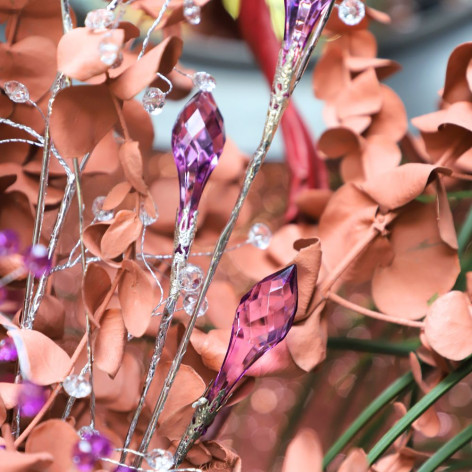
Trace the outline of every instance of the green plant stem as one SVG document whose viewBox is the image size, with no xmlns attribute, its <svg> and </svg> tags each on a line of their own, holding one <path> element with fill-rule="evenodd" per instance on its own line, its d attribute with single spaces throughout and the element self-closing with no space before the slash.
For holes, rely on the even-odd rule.
<svg viewBox="0 0 472 472">
<path fill-rule="evenodd" d="M 325 456 L 323 462 L 323 468 L 326 468 L 333 460 L 345 447 L 360 430 L 383 408 L 404 391 L 413 385 L 414 381 L 412 373 L 408 371 L 408 373 L 399 378 L 386 389 L 371 403 L 363 411 L 343 434 L 328 451 Z"/>
<path fill-rule="evenodd" d="M 328 348 L 336 350 L 347 350 L 377 354 L 391 355 L 401 357 L 408 357 L 411 352 L 417 349 L 420 345 L 419 340 L 415 339 L 410 340 L 400 343 L 393 343 L 352 338 L 330 337 L 328 340 Z"/>
<path fill-rule="evenodd" d="M 433 472 L 443 463 L 455 453 L 471 441 L 472 441 L 472 424 L 471 424 L 445 444 L 432 456 L 418 469 L 418 472 Z"/>
<path fill-rule="evenodd" d="M 409 410 L 406 415 L 399 420 L 377 443 L 371 450 L 368 455 L 368 460 L 370 465 L 376 462 L 389 447 L 393 444 L 395 440 L 411 426 L 413 422 L 417 419 L 440 398 L 444 395 L 465 377 L 472 372 L 472 357 L 470 357 L 455 371 L 450 374 L 444 379 L 440 383 Z"/>
<path fill-rule="evenodd" d="M 467 216 L 458 235 L 458 253 L 462 256 L 470 239 L 472 235 L 472 207 L 469 211 Z"/>
</svg>

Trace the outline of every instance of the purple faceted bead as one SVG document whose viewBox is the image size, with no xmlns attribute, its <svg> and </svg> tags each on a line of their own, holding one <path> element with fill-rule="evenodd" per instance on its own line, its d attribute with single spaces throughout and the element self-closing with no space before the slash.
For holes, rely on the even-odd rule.
<svg viewBox="0 0 472 472">
<path fill-rule="evenodd" d="M 21 414 L 26 417 L 33 417 L 39 412 L 46 402 L 48 397 L 46 388 L 35 384 L 25 380 L 21 385 L 18 397 L 18 403 Z"/>
<path fill-rule="evenodd" d="M 48 256 L 48 251 L 46 247 L 40 244 L 29 247 L 24 254 L 23 258 L 23 262 L 25 267 L 28 271 L 32 272 L 35 277 L 40 277 L 45 274 L 49 272 L 51 268 L 51 261 Z"/>
<path fill-rule="evenodd" d="M 0 231 L 0 257 L 8 256 L 17 253 L 19 249 L 20 243 L 19 238 L 16 232 L 8 229 Z"/>
<path fill-rule="evenodd" d="M 223 151 L 225 140 L 224 121 L 211 93 L 200 91 L 194 95 L 184 108 L 178 117 L 173 129 L 172 138 L 172 146 L 174 157 L 178 172 L 180 187 L 180 200 L 179 221 L 181 220 L 184 208 L 188 207 L 191 214 L 197 209 L 203 190 Z"/>
<path fill-rule="evenodd" d="M 235 319 L 233 323 L 231 337 L 226 357 L 207 398 L 212 401 L 222 389 L 225 389 L 225 397 L 249 368 L 263 355 L 284 339 L 292 325 L 298 303 L 297 270 L 296 265 L 292 265 L 267 277 L 255 285 L 247 294 L 243 296 L 237 309 Z"/>
<path fill-rule="evenodd" d="M 0 362 L 13 362 L 18 360 L 18 353 L 13 339 L 6 337 L 0 341 Z"/>
<path fill-rule="evenodd" d="M 91 432 L 82 435 L 84 436 L 75 444 L 73 451 L 73 461 L 79 471 L 84 472 L 88 472 L 92 470 L 99 459 L 109 457 L 112 452 L 112 446 L 109 439 L 97 432 Z"/>
<path fill-rule="evenodd" d="M 293 45 L 298 45 L 300 49 L 304 48 L 315 26 L 327 9 L 333 0 L 285 0 L 286 22 L 285 27 L 284 46 L 286 50 L 290 49 Z"/>
<path fill-rule="evenodd" d="M 134 470 L 129 467 L 125 465 L 119 465 L 115 470 L 114 468 L 114 472 L 131 472 Z"/>
</svg>

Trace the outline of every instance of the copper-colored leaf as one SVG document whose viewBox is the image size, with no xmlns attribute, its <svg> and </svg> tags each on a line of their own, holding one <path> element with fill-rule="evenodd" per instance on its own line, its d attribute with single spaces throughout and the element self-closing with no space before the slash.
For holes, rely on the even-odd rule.
<svg viewBox="0 0 472 472">
<path fill-rule="evenodd" d="M 88 28 L 74 28 L 63 36 L 58 45 L 57 53 L 58 69 L 69 77 L 82 81 L 86 81 L 91 78 L 101 74 L 108 70 L 111 67 L 100 60 L 100 43 L 105 40 L 116 45 L 119 49 L 123 45 L 124 39 L 124 31 L 121 29 L 114 29 L 110 31 L 99 33 L 92 31 Z"/>
<path fill-rule="evenodd" d="M 8 335 L 13 338 L 19 355 L 19 360 L 22 372 L 25 378 L 39 385 L 48 385 L 62 381 L 68 373 L 71 367 L 71 360 L 67 353 L 54 342 L 43 334 L 33 330 L 18 329 L 14 330 L 8 330 Z"/>
<path fill-rule="evenodd" d="M 101 370 L 107 373 L 113 378 L 120 368 L 124 353 L 126 338 L 126 331 L 120 309 L 108 309 L 103 315 L 100 321 L 100 328 L 97 336 L 94 355 L 96 364 Z"/>
<path fill-rule="evenodd" d="M 40 305 L 35 319 L 34 326 L 35 330 L 44 334 L 53 339 L 57 339 L 62 337 L 64 333 L 65 317 L 65 311 L 62 303 L 56 298 L 46 293 Z"/>
<path fill-rule="evenodd" d="M 32 454 L 22 453 L 14 451 L 9 451 L 0 449 L 0 462 L 2 469 L 6 472 L 35 472 L 48 470 L 53 461 L 53 455 L 44 452 Z"/>
<path fill-rule="evenodd" d="M 126 181 L 117 184 L 112 188 L 106 197 L 105 201 L 103 202 L 102 209 L 107 211 L 108 210 L 112 210 L 121 204 L 131 190 L 131 185 Z"/>
<path fill-rule="evenodd" d="M 132 243 L 137 240 L 142 230 L 142 223 L 141 221 L 134 211 L 127 210 L 123 210 L 118 212 L 114 220 L 104 234 L 101 240 L 101 252 L 104 258 L 108 259 L 112 259 L 121 255 L 128 247 Z"/>
<path fill-rule="evenodd" d="M 182 39 L 175 37 L 170 37 L 161 42 L 117 78 L 113 80 L 110 86 L 111 91 L 119 98 L 123 100 L 130 100 L 140 92 L 155 79 L 156 73 L 159 71 L 164 74 L 168 73 L 175 65 L 181 53 L 182 47 Z"/>
<path fill-rule="evenodd" d="M 339 468 L 337 472 L 368 472 L 369 468 L 369 465 L 366 453 L 361 449 L 353 449 L 348 455 Z"/>
<path fill-rule="evenodd" d="M 457 47 L 450 56 L 448 63 L 446 75 L 446 79 L 443 93 L 443 97 L 446 102 L 453 103 L 459 101 L 472 100 L 472 90 L 467 80 L 467 72 L 469 64 L 472 59 L 472 42 L 467 42 Z"/>
<path fill-rule="evenodd" d="M 73 427 L 68 423 L 62 420 L 56 419 L 52 419 L 44 422 L 35 427 L 31 432 L 27 440 L 25 449 L 27 453 L 35 454 L 48 453 L 54 458 L 54 462 L 47 469 L 48 472 L 63 472 L 74 468 L 72 456 L 73 446 L 78 442 L 79 437 Z"/>
<path fill-rule="evenodd" d="M 119 156 L 120 160 L 125 176 L 130 184 L 139 192 L 142 194 L 146 194 L 148 189 L 143 177 L 143 162 L 141 153 L 139 147 L 139 143 L 136 141 L 127 141 L 120 147 Z"/>
<path fill-rule="evenodd" d="M 299 472 L 307 469 L 308 463 L 310 472 L 322 472 L 323 468 L 322 467 L 323 453 L 318 435 L 312 429 L 302 429 L 297 433 L 295 437 L 290 443 L 287 449 L 282 469 L 282 472 Z"/>
<path fill-rule="evenodd" d="M 142 336 L 145 332 L 148 325 L 151 320 L 151 316 L 154 306 L 153 288 L 143 269 L 135 262 L 127 259 L 123 264 L 124 273 L 120 280 L 119 287 L 119 298 L 122 310 L 125 326 L 129 333 L 136 337 Z"/>
<path fill-rule="evenodd" d="M 111 96 L 106 85 L 97 85 L 93 86 L 75 86 L 64 89 L 57 96 L 51 117 L 51 135 L 56 147 L 63 157 L 70 158 L 82 156 L 91 151 L 97 144 L 110 130 L 118 119 Z"/>
<path fill-rule="evenodd" d="M 84 302 L 89 314 L 93 315 L 102 303 L 111 288 L 111 280 L 106 270 L 97 263 L 91 263 L 88 267 L 83 282 L 83 296 Z"/>
<path fill-rule="evenodd" d="M 449 359 L 459 361 L 469 356 L 472 352 L 472 313 L 470 303 L 466 294 L 457 291 L 453 291 L 438 298 L 430 307 L 425 323 L 425 333 L 428 342 L 434 350 L 443 356 Z"/>
</svg>

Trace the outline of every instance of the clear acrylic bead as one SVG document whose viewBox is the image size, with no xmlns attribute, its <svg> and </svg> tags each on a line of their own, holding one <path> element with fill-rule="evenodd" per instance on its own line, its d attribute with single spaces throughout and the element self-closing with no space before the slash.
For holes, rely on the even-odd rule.
<svg viewBox="0 0 472 472">
<path fill-rule="evenodd" d="M 9 81 L 4 83 L 4 90 L 6 94 L 10 99 L 12 101 L 16 103 L 25 103 L 29 101 L 30 97 L 28 88 L 23 84 L 19 82 L 15 81 Z"/>
<path fill-rule="evenodd" d="M 92 211 L 94 215 L 97 220 L 102 222 L 111 220 L 114 216 L 114 212 L 111 210 L 103 210 L 103 204 L 106 198 L 105 196 L 97 196 L 93 202 L 92 207 Z"/>
<path fill-rule="evenodd" d="M 98 433 L 97 429 L 96 431 L 92 426 L 83 426 L 78 430 L 78 434 L 81 439 L 85 439 L 85 438 Z"/>
<path fill-rule="evenodd" d="M 198 298 L 198 294 L 190 294 L 192 293 L 185 295 L 183 302 L 183 306 L 186 313 L 190 316 L 192 315 Z M 205 298 L 203 301 L 198 314 L 198 317 L 201 317 L 205 315 L 208 309 L 208 300 Z"/>
<path fill-rule="evenodd" d="M 344 0 L 339 6 L 338 13 L 339 17 L 346 25 L 353 26 L 358 24 L 364 19 L 365 15 L 365 7 L 364 3 L 360 0 Z"/>
<path fill-rule="evenodd" d="M 89 380 L 85 376 L 72 374 L 65 378 L 63 382 L 63 387 L 67 394 L 72 397 L 79 398 L 84 398 L 90 395 L 92 388 Z"/>
<path fill-rule="evenodd" d="M 159 115 L 162 111 L 165 104 L 166 95 L 163 91 L 156 87 L 148 87 L 146 90 L 142 99 L 142 103 L 144 108 L 149 114 L 154 115 Z"/>
<path fill-rule="evenodd" d="M 251 228 L 248 235 L 248 241 L 254 246 L 262 250 L 264 250 L 268 248 L 270 244 L 272 236 L 272 232 L 268 226 L 262 223 L 255 223 Z"/>
<path fill-rule="evenodd" d="M 180 283 L 181 289 L 187 292 L 195 292 L 199 290 L 202 284 L 204 275 L 203 270 L 199 267 L 195 265 L 191 264 L 187 264 L 183 269 L 180 275 Z"/>
<path fill-rule="evenodd" d="M 188 1 L 186 0 L 184 3 L 184 7 L 183 12 L 184 16 L 188 22 L 189 23 L 193 25 L 198 25 L 201 21 L 201 8 L 193 2 L 193 0 Z"/>
<path fill-rule="evenodd" d="M 145 457 L 150 467 L 151 467 L 156 471 L 161 472 L 165 472 L 169 471 L 173 468 L 174 464 L 173 455 L 168 451 L 161 449 L 154 449 L 148 453 Z"/>
<path fill-rule="evenodd" d="M 106 65 L 112 67 L 119 59 L 121 53 L 119 45 L 114 42 L 111 37 L 106 37 L 100 42 L 99 46 L 100 60 Z"/>
<path fill-rule="evenodd" d="M 144 202 L 141 202 L 140 207 L 139 216 L 141 221 L 144 226 L 149 226 L 156 222 L 158 218 L 158 212 L 156 207 L 154 204 L 155 213 L 155 217 L 151 216 L 147 211 L 145 207 Z"/>
<path fill-rule="evenodd" d="M 202 71 L 200 72 L 196 72 L 193 76 L 193 81 L 194 85 L 202 91 L 207 92 L 211 92 L 215 89 L 216 85 L 216 81 L 214 77 L 206 72 Z"/>
<path fill-rule="evenodd" d="M 106 9 L 98 9 L 89 12 L 86 17 L 85 22 L 85 26 L 89 28 L 95 32 L 102 31 L 107 29 L 114 23 L 115 17 L 113 11 Z"/>
</svg>

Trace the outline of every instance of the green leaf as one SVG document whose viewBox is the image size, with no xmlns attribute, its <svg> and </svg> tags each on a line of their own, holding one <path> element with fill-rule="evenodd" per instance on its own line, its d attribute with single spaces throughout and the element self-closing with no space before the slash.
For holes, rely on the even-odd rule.
<svg viewBox="0 0 472 472">
<path fill-rule="evenodd" d="M 471 441 L 472 441 L 472 424 L 471 424 L 445 444 L 432 456 L 418 469 L 418 472 L 434 472 L 438 467 L 455 453 Z"/>
<path fill-rule="evenodd" d="M 412 424 L 418 418 L 440 398 L 444 395 L 465 377 L 472 372 L 472 357 L 469 357 L 457 370 L 451 373 L 409 410 L 406 415 L 397 422 L 377 443 L 371 450 L 368 455 L 369 464 L 371 465 L 376 462 L 401 434 L 403 434 Z"/>
<path fill-rule="evenodd" d="M 413 374 L 410 372 L 398 379 L 386 389 L 371 403 L 367 407 L 356 419 L 351 425 L 327 452 L 323 461 L 323 468 L 326 468 L 333 460 L 346 446 L 357 433 L 381 410 L 405 390 L 411 387 L 414 383 Z"/>
<path fill-rule="evenodd" d="M 381 340 L 376 341 L 353 338 L 330 337 L 328 340 L 328 348 L 338 350 L 349 350 L 377 354 L 382 354 L 403 357 L 408 357 L 411 352 L 416 350 L 420 345 L 419 340 L 415 339 L 405 341 L 401 343 L 391 343 Z"/>
</svg>

